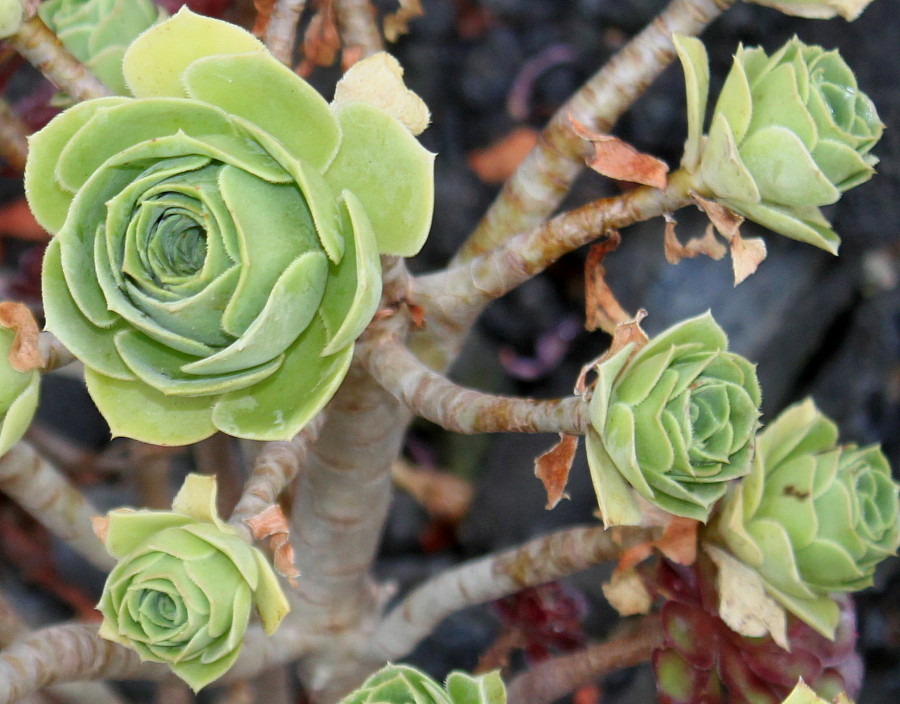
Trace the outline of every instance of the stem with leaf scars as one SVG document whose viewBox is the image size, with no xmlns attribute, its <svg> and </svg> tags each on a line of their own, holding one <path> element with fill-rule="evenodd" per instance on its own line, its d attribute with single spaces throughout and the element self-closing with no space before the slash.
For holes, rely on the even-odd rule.
<svg viewBox="0 0 900 704">
<path fill-rule="evenodd" d="M 512 680 L 508 688 L 508 701 L 512 704 L 549 704 L 572 692 L 579 685 L 594 681 L 612 671 L 636 665 L 648 660 L 655 649 L 662 645 L 664 634 L 659 616 L 646 616 L 636 623 L 629 624 L 624 631 L 599 644 L 593 645 L 577 652 L 552 658 L 537 665 Z"/>
<path fill-rule="evenodd" d="M 61 473 L 25 442 L 20 442 L 0 458 L 0 492 L 4 492 L 51 532 L 100 569 L 107 570 L 115 564 L 115 560 L 108 554 L 92 529 L 91 518 L 100 513 L 87 502 L 81 493 L 72 487 Z"/>
<path fill-rule="evenodd" d="M 539 401 L 526 398 L 496 396 L 461 387 L 425 366 L 395 336 L 388 334 L 366 334 L 357 345 L 356 353 L 375 380 L 417 414 L 451 431 L 466 434 L 503 432 L 583 434 L 588 426 L 588 404 L 580 397 Z"/>
<path fill-rule="evenodd" d="M 81 680 L 114 679 L 140 679 L 158 681 L 166 679 L 172 675 L 166 666 L 158 663 L 142 662 L 135 651 L 97 636 L 97 625 L 67 624 L 39 630 L 18 640 L 0 654 L 0 704 L 8 704 L 50 685 Z M 232 668 L 222 679 L 223 683 L 247 678 L 264 670 L 290 661 L 306 654 L 321 637 L 313 634 L 298 619 L 288 616 L 273 635 L 266 635 L 260 626 L 252 626 L 247 630 L 239 657 Z"/>
<path fill-rule="evenodd" d="M 283 490 L 294 480 L 304 463 L 309 452 L 310 446 L 317 438 L 324 422 L 325 416 L 321 412 L 290 441 L 266 443 L 257 458 L 245 484 L 240 498 L 229 520 L 229 524 L 244 535 L 248 542 L 252 540 L 251 533 L 245 522 L 274 503 Z"/>
<path fill-rule="evenodd" d="M 441 620 L 460 609 L 500 598 L 529 587 L 536 586 L 616 558 L 623 548 L 605 528 L 599 526 L 570 528 L 537 538 L 517 548 L 471 561 L 445 571 L 416 588 L 380 622 L 370 644 L 373 660 L 391 660 L 402 658 L 431 633 Z M 645 528 L 632 528 L 621 533 L 629 543 L 649 540 L 658 530 Z"/>
<path fill-rule="evenodd" d="M 22 23 L 18 32 L 6 39 L 11 46 L 37 68 L 62 91 L 77 101 L 106 96 L 110 94 L 109 90 L 80 63 L 63 45 L 58 38 L 36 14 Z"/>
<path fill-rule="evenodd" d="M 268 21 L 264 38 L 264 42 L 269 50 L 279 61 L 288 66 L 292 66 L 293 54 L 297 31 L 297 26 L 306 4 L 306 0 L 277 0 Z"/>
<path fill-rule="evenodd" d="M 351 64 L 358 60 L 373 54 L 383 49 L 383 41 L 377 24 L 375 12 L 369 0 L 334 0 L 338 26 L 344 53 L 344 61 Z"/>
<path fill-rule="evenodd" d="M 24 123 L 5 101 L 0 100 L 0 156 L 12 170 L 20 172 L 24 170 L 28 150 L 27 139 L 29 131 Z"/>
<path fill-rule="evenodd" d="M 482 254 L 454 267 L 416 279 L 412 298 L 429 313 L 425 330 L 414 334 L 412 345 L 416 352 L 427 348 L 431 357 L 422 360 L 436 368 L 444 368 L 455 351 L 460 338 L 487 304 L 539 273 L 563 255 L 598 238 L 607 232 L 674 211 L 690 203 L 691 176 L 680 170 L 670 174 L 666 189 L 659 189 L 642 186 L 617 197 L 598 200 L 559 215 L 541 226 L 512 238 L 493 250 Z M 438 357 L 437 349 L 443 351 L 443 358 Z"/>
<path fill-rule="evenodd" d="M 457 262 L 465 261 L 497 246 L 511 235 L 535 227 L 556 209 L 575 178 L 584 167 L 581 150 L 583 141 L 571 130 L 570 116 L 597 132 L 608 132 L 622 114 L 676 56 L 671 37 L 674 32 L 694 37 L 736 0 L 674 0 L 656 19 L 635 37 L 567 102 L 557 112 L 541 134 L 537 144 L 504 186 L 499 196 L 456 257 Z"/>
</svg>

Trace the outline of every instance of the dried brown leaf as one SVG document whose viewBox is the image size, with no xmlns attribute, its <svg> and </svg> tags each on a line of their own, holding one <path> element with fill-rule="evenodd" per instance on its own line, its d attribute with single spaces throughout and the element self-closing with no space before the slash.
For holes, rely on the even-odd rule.
<svg viewBox="0 0 900 704">
<path fill-rule="evenodd" d="M 697 521 L 687 518 L 674 516 L 665 526 L 662 535 L 654 542 L 654 546 L 668 558 L 678 564 L 687 565 L 693 564 L 697 557 L 697 537 L 699 525 Z"/>
<path fill-rule="evenodd" d="M 702 254 L 719 261 L 727 252 L 727 248 L 716 239 L 712 224 L 707 228 L 703 237 L 690 239 L 686 244 L 682 245 L 677 238 L 675 232 L 676 220 L 667 214 L 666 219 L 664 240 L 665 258 L 671 264 L 676 264 L 684 258 L 692 258 Z"/>
<path fill-rule="evenodd" d="M 256 515 L 245 520 L 255 540 L 266 540 L 273 556 L 273 563 L 277 572 L 286 578 L 292 586 L 297 586 L 297 578 L 300 574 L 295 565 L 293 549 L 289 539 L 288 525 L 284 514 L 280 506 L 276 504 L 272 504 Z"/>
<path fill-rule="evenodd" d="M 109 519 L 105 516 L 92 516 L 90 520 L 91 520 L 92 529 L 97 538 L 103 543 L 105 543 L 109 522 Z"/>
<path fill-rule="evenodd" d="M 509 178 L 536 143 L 538 138 L 538 131 L 529 127 L 517 127 L 503 137 L 484 148 L 470 152 L 467 157 L 468 165 L 485 184 L 500 184 Z"/>
<path fill-rule="evenodd" d="M 386 40 L 392 43 L 397 41 L 399 37 L 409 32 L 408 22 L 413 19 L 423 15 L 424 13 L 420 0 L 398 0 L 399 6 L 396 11 L 385 16 L 383 22 L 383 30 Z"/>
<path fill-rule="evenodd" d="M 303 46 L 305 61 L 320 66 L 331 66 L 335 61 L 337 54 L 341 47 L 339 34 L 336 22 L 333 0 L 323 0 L 311 20 L 304 35 Z"/>
<path fill-rule="evenodd" d="M 455 523 L 462 519 L 468 510 L 473 496 L 473 489 L 470 483 L 451 474 L 434 470 L 418 468 L 400 459 L 392 465 L 392 478 L 396 486 L 410 494 L 426 511 L 432 517 Z"/>
<path fill-rule="evenodd" d="M 26 372 L 43 367 L 38 345 L 39 331 L 37 323 L 27 306 L 20 303 L 7 301 L 0 303 L 0 326 L 10 329 L 15 330 L 15 337 L 8 354 L 8 360 L 13 369 L 20 372 Z"/>
<path fill-rule="evenodd" d="M 649 342 L 649 338 L 640 326 L 641 321 L 648 316 L 646 309 L 639 309 L 635 316 L 626 322 L 621 323 L 617 325 L 613 333 L 613 338 L 609 349 L 606 353 L 604 359 L 614 355 L 629 344 L 633 344 L 632 356 Z"/>
<path fill-rule="evenodd" d="M 254 0 L 254 6 L 257 12 L 252 31 L 255 36 L 261 37 L 265 34 L 276 0 Z"/>
<path fill-rule="evenodd" d="M 626 616 L 649 613 L 653 599 L 640 577 L 634 569 L 617 570 L 613 572 L 610 580 L 601 585 L 603 593 L 609 603 L 621 616 Z"/>
<path fill-rule="evenodd" d="M 734 275 L 735 287 L 756 271 L 759 265 L 766 258 L 766 247 L 764 241 L 759 238 L 742 238 L 740 234 L 740 225 L 744 222 L 744 218 L 719 203 L 704 198 L 693 192 L 691 196 L 697 206 L 706 213 L 718 232 L 729 241 Z"/>
<path fill-rule="evenodd" d="M 593 159 L 585 159 L 588 166 L 602 175 L 618 180 L 641 184 L 661 189 L 666 187 L 667 182 L 666 175 L 669 169 L 666 163 L 654 157 L 640 152 L 629 144 L 612 135 L 606 135 L 592 132 L 574 118 L 569 116 L 574 132 L 581 138 L 591 142 L 594 148 Z"/>
<path fill-rule="evenodd" d="M 605 239 L 595 244 L 590 248 L 585 265 L 585 328 L 590 331 L 601 329 L 610 334 L 614 333 L 617 326 L 628 321 L 632 318 L 621 306 L 605 280 L 605 269 L 602 262 L 606 255 L 616 249 L 621 241 L 621 235 L 613 229 Z"/>
<path fill-rule="evenodd" d="M 537 457 L 535 461 L 535 475 L 542 483 L 547 494 L 546 510 L 551 510 L 559 503 L 562 498 L 568 498 L 564 491 L 578 444 L 578 436 L 560 434 L 560 441 L 549 450 Z"/>
</svg>

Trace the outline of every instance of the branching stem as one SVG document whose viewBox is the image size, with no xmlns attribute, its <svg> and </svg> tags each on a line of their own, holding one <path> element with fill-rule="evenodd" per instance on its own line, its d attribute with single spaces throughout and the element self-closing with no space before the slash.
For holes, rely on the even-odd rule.
<svg viewBox="0 0 900 704">
<path fill-rule="evenodd" d="M 268 49 L 279 61 L 288 66 L 292 66 L 293 54 L 299 20 L 306 5 L 306 0 L 277 0 L 268 21 L 265 34 L 264 41 Z"/>
</svg>

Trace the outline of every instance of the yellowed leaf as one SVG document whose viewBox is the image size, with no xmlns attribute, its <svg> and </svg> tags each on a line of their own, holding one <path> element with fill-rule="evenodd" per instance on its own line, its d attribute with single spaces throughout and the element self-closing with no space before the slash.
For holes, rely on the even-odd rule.
<svg viewBox="0 0 900 704">
<path fill-rule="evenodd" d="M 659 159 L 640 152 L 629 144 L 614 136 L 592 132 L 570 115 L 569 117 L 574 133 L 593 144 L 594 154 L 592 158 L 585 160 L 589 167 L 601 174 L 617 180 L 641 184 L 661 189 L 666 187 L 667 182 L 666 175 L 669 169 L 668 165 Z"/>
<path fill-rule="evenodd" d="M 544 509 L 549 510 L 554 508 L 563 497 L 568 498 L 564 491 L 578 444 L 578 436 L 560 434 L 560 441 L 549 450 L 537 457 L 535 461 L 535 475 L 542 483 L 547 494 L 547 503 Z"/>
<path fill-rule="evenodd" d="M 39 329 L 37 323 L 26 305 L 16 302 L 0 302 L 0 326 L 14 330 L 15 337 L 8 353 L 8 360 L 13 369 L 19 372 L 26 372 L 43 367 L 38 345 L 39 335 Z"/>
<path fill-rule="evenodd" d="M 613 608 L 622 616 L 626 616 L 649 613 L 653 599 L 640 577 L 634 569 L 630 568 L 625 570 L 615 570 L 609 580 L 601 586 L 604 596 Z"/>
<path fill-rule="evenodd" d="M 396 11 L 385 16 L 383 22 L 383 30 L 386 40 L 392 43 L 397 41 L 401 35 L 408 33 L 409 29 L 408 24 L 409 21 L 424 14 L 421 4 L 421 0 L 399 0 L 399 6 Z"/>
<path fill-rule="evenodd" d="M 704 549 L 718 567 L 717 584 L 719 596 L 719 615 L 730 628 L 739 634 L 754 637 L 770 635 L 776 643 L 784 649 L 789 651 L 790 647 L 787 639 L 785 610 L 773 599 L 767 593 L 758 572 L 735 558 L 727 552 L 712 545 L 705 544 Z"/>
</svg>

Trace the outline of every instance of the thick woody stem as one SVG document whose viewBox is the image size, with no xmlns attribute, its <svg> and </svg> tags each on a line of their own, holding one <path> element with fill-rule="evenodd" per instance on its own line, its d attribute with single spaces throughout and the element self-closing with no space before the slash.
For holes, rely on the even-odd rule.
<svg viewBox="0 0 900 704">
<path fill-rule="evenodd" d="M 22 120 L 16 115 L 5 101 L 0 100 L 0 156 L 12 170 L 20 172 L 24 170 L 28 150 L 27 139 L 29 130 Z"/>
<path fill-rule="evenodd" d="M 335 10 L 344 53 L 344 63 L 351 63 L 375 53 L 383 49 L 383 41 L 377 25 L 375 11 L 369 0 L 335 0 Z"/>
<path fill-rule="evenodd" d="M 245 522 L 274 503 L 283 490 L 294 480 L 306 460 L 310 446 L 318 436 L 324 422 L 324 414 L 319 414 L 290 441 L 266 443 L 256 460 L 242 491 L 241 497 L 234 509 L 228 523 L 243 534 L 248 541 L 252 539 L 250 531 Z"/>
<path fill-rule="evenodd" d="M 67 624 L 40 630 L 20 639 L 0 654 L 0 704 L 9 704 L 44 687 L 70 681 L 108 679 L 139 679 L 161 681 L 170 676 L 170 671 L 164 664 L 141 662 L 137 652 L 97 636 L 97 625 Z M 302 656 L 311 649 L 319 638 L 289 616 L 272 636 L 266 636 L 259 626 L 251 626 L 244 638 L 241 653 L 234 665 L 222 679 L 223 683 L 239 680 Z"/>
<path fill-rule="evenodd" d="M 648 660 L 655 649 L 662 645 L 664 633 L 659 618 L 655 616 L 649 616 L 630 626 L 625 632 L 614 636 L 602 643 L 593 645 L 575 653 L 552 658 L 535 666 L 513 680 L 508 687 L 508 701 L 512 704 L 550 704 L 568 694 L 580 685 L 595 681 L 609 672 L 639 664 Z"/>
<path fill-rule="evenodd" d="M 0 458 L 0 490 L 11 498 L 51 532 L 100 569 L 109 570 L 116 562 L 108 553 L 92 530 L 91 517 L 98 515 L 98 511 L 85 500 L 81 493 L 72 487 L 61 473 L 25 442 L 20 442 Z"/>
<path fill-rule="evenodd" d="M 414 412 L 450 431 L 465 434 L 502 432 L 583 434 L 588 425 L 588 405 L 579 397 L 539 401 L 531 399 L 499 396 L 483 393 L 457 385 L 425 366 L 394 336 L 387 334 L 372 334 L 363 338 L 356 347 L 356 353 L 371 375 L 385 388 Z"/>
<path fill-rule="evenodd" d="M 513 234 L 535 227 L 556 209 L 575 178 L 584 167 L 582 141 L 571 129 L 570 116 L 597 132 L 608 132 L 621 115 L 675 57 L 672 34 L 697 35 L 736 0 L 673 0 L 663 13 L 634 38 L 564 105 L 557 112 L 542 133 L 536 145 L 505 185 L 500 194 L 458 255 L 456 261 L 463 261 L 495 247 Z"/>
<path fill-rule="evenodd" d="M 691 178 L 685 171 L 676 171 L 670 175 L 667 188 L 662 190 L 646 187 L 637 188 L 621 196 L 598 200 L 562 214 L 532 230 L 509 239 L 497 248 L 443 271 L 417 278 L 411 300 L 428 311 L 425 330 L 414 333 L 410 345 L 424 363 L 436 369 L 445 368 L 455 353 L 464 333 L 487 304 L 539 273 L 564 254 L 584 245 L 609 231 L 671 212 L 690 203 L 689 191 L 692 186 Z"/>
<path fill-rule="evenodd" d="M 121 699 L 106 685 L 101 683 L 85 682 L 62 684 L 52 687 L 49 691 L 63 701 L 72 704 L 120 704 Z M 0 594 L 0 650 L 4 649 L 16 639 L 27 636 L 31 630 Z"/>
<path fill-rule="evenodd" d="M 77 101 L 106 96 L 110 94 L 109 90 L 95 77 L 67 50 L 56 36 L 44 23 L 38 15 L 24 21 L 17 33 L 6 39 L 11 46 L 37 68 L 62 91 Z"/>
<path fill-rule="evenodd" d="M 471 561 L 445 571 L 416 588 L 382 620 L 372 638 L 371 647 L 373 659 L 392 660 L 404 657 L 447 616 L 466 607 L 498 599 L 521 590 L 563 577 L 617 557 L 623 547 L 602 527 L 578 527 L 562 530 L 533 540 L 517 548 Z M 635 528 L 623 533 L 630 539 L 650 540 L 655 530 Z"/>
<path fill-rule="evenodd" d="M 293 54 L 297 31 L 297 26 L 306 4 L 306 0 L 277 0 L 269 19 L 265 34 L 264 41 L 267 47 L 274 57 L 287 66 L 292 66 Z"/>
</svg>

